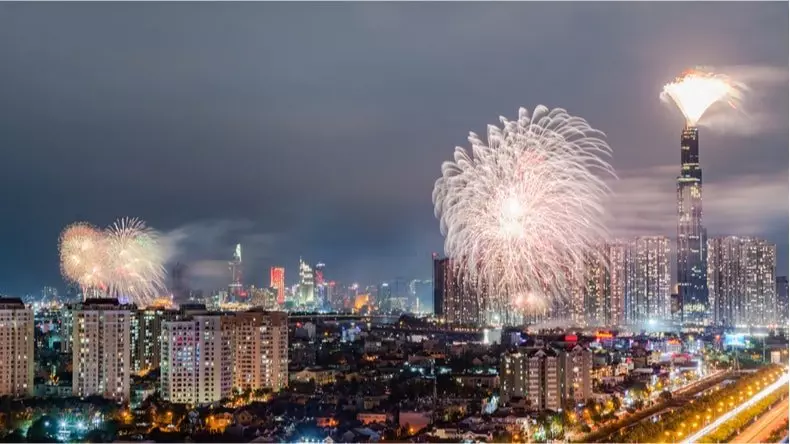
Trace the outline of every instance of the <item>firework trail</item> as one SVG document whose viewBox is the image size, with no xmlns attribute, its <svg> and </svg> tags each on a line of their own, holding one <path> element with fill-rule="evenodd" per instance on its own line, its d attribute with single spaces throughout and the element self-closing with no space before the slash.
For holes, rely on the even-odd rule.
<svg viewBox="0 0 790 444">
<path fill-rule="evenodd" d="M 737 108 L 746 88 L 744 84 L 737 82 L 722 74 L 717 74 L 701 69 L 692 69 L 686 71 L 672 82 L 664 86 L 663 90 L 660 96 L 661 100 L 674 103 L 684 115 L 688 126 L 692 127 L 696 125 L 708 109 L 717 102 L 725 102 L 733 108 Z"/>
<path fill-rule="evenodd" d="M 60 239 L 60 248 L 61 270 L 65 279 L 81 286 L 85 294 L 88 289 L 95 289 L 108 296 L 143 307 L 149 305 L 165 287 L 164 282 L 165 271 L 163 266 L 164 252 L 158 240 L 158 234 L 139 219 L 126 219 L 119 220 L 102 232 L 87 223 L 77 223 L 65 228 Z"/>
<path fill-rule="evenodd" d="M 595 246 L 608 235 L 603 222 L 603 201 L 610 192 L 602 177 L 615 177 L 613 169 L 605 159 L 612 154 L 603 133 L 592 128 L 584 119 L 572 116 L 562 109 L 550 110 L 540 104 L 530 116 L 528 109 L 521 108 L 516 122 L 500 117 L 503 129 L 489 124 L 487 142 L 470 132 L 471 153 L 457 146 L 453 160 L 442 164 L 442 177 L 436 181 L 433 192 L 435 212 L 445 239 L 445 254 L 462 262 L 464 272 L 486 287 L 484 299 L 493 299 L 500 310 L 531 310 L 547 306 L 560 299 L 564 299 L 579 282 L 585 259 L 599 254 Z"/>
</svg>

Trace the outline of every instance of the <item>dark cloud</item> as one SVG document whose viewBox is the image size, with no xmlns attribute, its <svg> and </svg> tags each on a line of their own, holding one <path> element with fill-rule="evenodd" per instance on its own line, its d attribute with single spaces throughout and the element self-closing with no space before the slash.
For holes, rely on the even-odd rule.
<svg viewBox="0 0 790 444">
<path fill-rule="evenodd" d="M 192 263 L 192 273 L 209 276 L 220 273 L 236 242 L 242 242 L 249 261 L 245 271 L 253 283 L 265 283 L 268 267 L 279 263 L 294 271 L 299 256 L 328 263 L 327 273 L 336 279 L 368 281 L 430 275 L 430 254 L 443 244 L 429 198 L 441 164 L 472 130 L 481 134 L 500 115 L 515 117 L 519 106 L 561 106 L 606 132 L 614 149 L 613 164 L 622 178 L 615 201 L 615 232 L 674 232 L 674 198 L 682 118 L 657 100 L 663 84 L 689 65 L 786 67 L 788 63 L 787 3 L 231 3 L 107 3 L 0 3 L 0 209 L 0 291 L 25 292 L 58 281 L 56 241 L 61 227 L 80 218 L 102 225 L 124 215 L 142 217 L 176 242 L 177 258 Z M 701 131 L 706 223 L 718 232 L 761 234 L 780 245 L 780 269 L 787 270 L 787 74 L 748 112 L 760 125 L 729 133 Z"/>
</svg>

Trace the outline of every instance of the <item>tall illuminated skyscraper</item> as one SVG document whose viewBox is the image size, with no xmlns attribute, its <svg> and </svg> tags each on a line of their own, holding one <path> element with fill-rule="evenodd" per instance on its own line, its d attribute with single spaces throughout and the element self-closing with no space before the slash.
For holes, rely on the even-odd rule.
<svg viewBox="0 0 790 444">
<path fill-rule="evenodd" d="M 740 237 L 730 236 L 714 238 L 708 241 L 708 283 L 713 321 L 715 325 L 730 326 L 765 326 L 777 323 L 777 305 L 775 272 L 776 264 L 776 246 L 763 240 L 751 237 Z"/>
<path fill-rule="evenodd" d="M 681 135 L 681 172 L 677 180 L 677 208 L 678 214 L 677 237 L 677 279 L 683 324 L 703 324 L 708 317 L 708 307 L 706 233 L 702 219 L 702 172 L 699 161 L 699 140 L 697 127 L 686 126 Z"/>
<path fill-rule="evenodd" d="M 790 308 L 790 301 L 788 298 L 788 276 L 777 276 L 776 281 L 776 299 L 777 301 L 776 305 L 777 313 L 777 324 L 782 325 L 787 329 L 788 319 L 788 311 Z"/>
<path fill-rule="evenodd" d="M 304 305 L 313 305 L 315 301 L 315 287 L 314 274 L 312 268 L 300 258 L 299 274 L 300 278 L 299 287 L 299 304 Z"/>
<path fill-rule="evenodd" d="M 278 304 L 281 305 L 285 304 L 285 267 L 271 267 L 270 272 L 270 286 L 277 290 L 277 295 L 276 299 Z"/>
<path fill-rule="evenodd" d="M 626 252 L 625 307 L 625 321 L 630 324 L 638 324 L 651 321 L 666 320 L 670 319 L 670 255 L 669 238 L 662 236 L 641 236 L 632 240 Z"/>
<path fill-rule="evenodd" d="M 231 284 L 229 285 L 228 294 L 231 301 L 238 302 L 246 297 L 243 287 L 242 280 L 242 262 L 241 245 L 237 244 L 234 251 L 233 260 L 229 262 L 229 269 L 231 273 Z"/>
</svg>

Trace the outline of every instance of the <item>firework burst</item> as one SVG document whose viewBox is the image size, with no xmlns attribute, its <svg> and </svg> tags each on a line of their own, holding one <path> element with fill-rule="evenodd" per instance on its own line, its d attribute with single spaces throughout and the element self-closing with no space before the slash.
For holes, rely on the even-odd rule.
<svg viewBox="0 0 790 444">
<path fill-rule="evenodd" d="M 695 126 L 710 107 L 717 102 L 725 102 L 736 109 L 746 86 L 721 74 L 717 74 L 701 69 L 691 69 L 686 71 L 672 82 L 664 86 L 663 90 L 660 96 L 661 100 L 674 103 L 683 114 L 689 126 Z"/>
<path fill-rule="evenodd" d="M 614 177 L 614 171 L 606 160 L 612 154 L 603 133 L 594 129 L 582 118 L 571 116 L 564 110 L 537 106 L 531 116 L 527 109 L 521 108 L 516 122 L 500 117 L 503 129 L 490 124 L 486 143 L 474 133 L 470 133 L 471 153 L 460 147 L 456 148 L 453 160 L 442 164 L 442 177 L 436 181 L 433 193 L 435 212 L 445 239 L 445 254 L 462 261 L 464 272 L 478 282 L 485 282 L 487 297 L 502 301 L 508 309 L 528 310 L 530 306 L 545 306 L 555 299 L 567 296 L 581 277 L 573 271 L 581 269 L 586 258 L 598 254 L 594 246 L 606 237 L 603 202 L 610 190 L 601 177 Z"/>
<path fill-rule="evenodd" d="M 65 228 L 60 239 L 60 248 L 61 270 L 64 278 L 81 286 L 84 291 L 92 289 L 125 302 L 131 302 L 143 307 L 148 305 L 157 297 L 164 288 L 163 250 L 158 241 L 158 234 L 139 219 L 125 219 L 119 220 L 102 232 L 87 223 L 77 223 Z"/>
</svg>

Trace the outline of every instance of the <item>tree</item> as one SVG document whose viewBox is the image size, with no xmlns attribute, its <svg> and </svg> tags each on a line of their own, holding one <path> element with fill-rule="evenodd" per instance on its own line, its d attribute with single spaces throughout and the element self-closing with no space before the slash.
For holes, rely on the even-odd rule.
<svg viewBox="0 0 790 444">
<path fill-rule="evenodd" d="M 52 417 L 47 415 L 44 415 L 32 423 L 27 433 L 27 438 L 28 442 L 38 442 L 45 443 L 58 442 L 56 438 L 57 428 L 56 420 Z"/>
<path fill-rule="evenodd" d="M 659 396 L 661 400 L 666 402 L 672 399 L 672 393 L 667 390 L 665 390 L 661 392 Z"/>
</svg>

